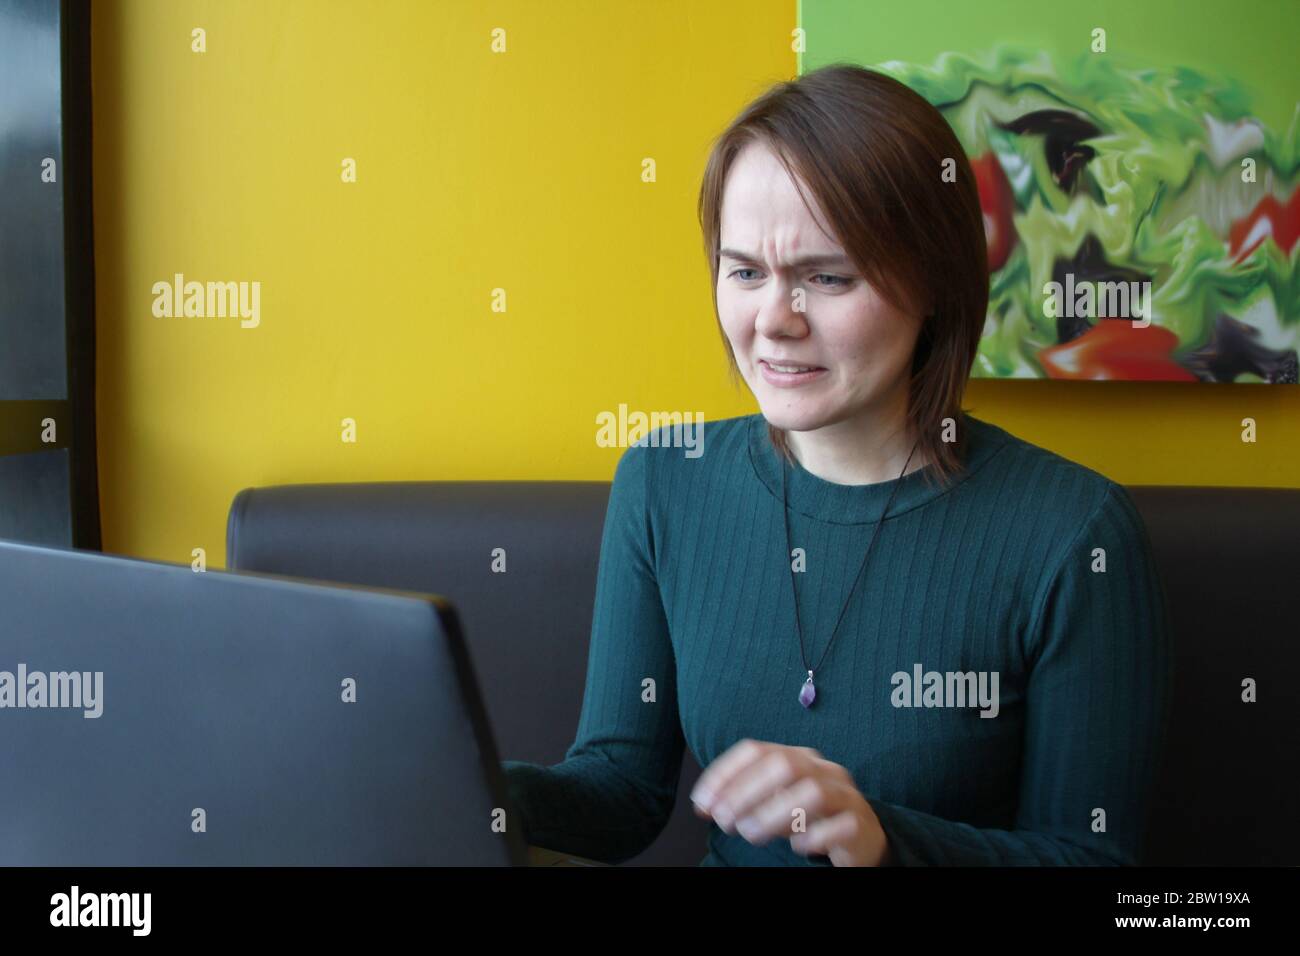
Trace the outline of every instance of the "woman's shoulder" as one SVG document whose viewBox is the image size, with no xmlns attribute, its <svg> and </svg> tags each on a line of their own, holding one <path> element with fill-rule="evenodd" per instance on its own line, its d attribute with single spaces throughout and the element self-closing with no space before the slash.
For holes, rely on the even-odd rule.
<svg viewBox="0 0 1300 956">
<path fill-rule="evenodd" d="M 746 450 L 750 429 L 760 415 L 754 414 L 706 421 L 701 413 L 681 415 L 675 413 L 669 421 L 661 423 L 655 418 L 650 419 L 651 427 L 637 440 L 629 444 L 620 461 L 620 469 L 628 461 L 628 467 L 646 471 L 650 480 L 665 469 L 689 468 L 698 472 L 709 466 L 733 464 L 738 457 L 735 452 Z"/>
<path fill-rule="evenodd" d="M 655 512 L 680 509 L 683 504 L 703 501 L 720 488 L 741 487 L 750 468 L 748 446 L 750 430 L 758 416 L 748 415 L 707 421 L 699 417 L 683 416 L 681 421 L 655 425 L 626 447 L 619 460 L 612 483 L 611 495 L 622 502 L 634 499 L 641 506 Z"/>
<path fill-rule="evenodd" d="M 1071 540 L 1090 532 L 1133 544 L 1140 544 L 1145 534 L 1142 520 L 1128 492 L 1123 485 L 1097 470 L 990 423 L 976 420 L 975 425 L 999 445 L 998 453 L 986 463 L 980 483 L 991 497 L 996 498 L 1007 519 L 1024 522 L 1066 547 Z"/>
<path fill-rule="evenodd" d="M 1072 502 L 1096 505 L 1107 493 L 1117 489 L 1122 493 L 1122 486 L 1103 473 L 1082 463 L 986 421 L 970 417 L 971 427 L 981 433 L 981 444 L 996 446 L 997 454 L 990 457 L 989 466 L 1000 481 L 1013 476 L 1015 486 L 1033 500 L 1056 504 Z"/>
</svg>

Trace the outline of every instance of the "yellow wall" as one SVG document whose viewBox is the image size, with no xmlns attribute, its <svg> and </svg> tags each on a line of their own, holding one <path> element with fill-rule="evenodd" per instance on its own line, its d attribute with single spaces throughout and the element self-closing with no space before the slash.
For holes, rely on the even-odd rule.
<svg viewBox="0 0 1300 956">
<path fill-rule="evenodd" d="M 241 487 L 294 482 L 453 479 L 609 479 L 621 450 L 595 445 L 595 414 L 626 402 L 633 409 L 692 410 L 714 419 L 756 411 L 751 397 L 730 387 L 713 318 L 694 202 L 709 140 L 767 83 L 794 75 L 794 0 L 748 0 L 743 4 L 668 0 L 327 2 L 323 0 L 105 0 L 94 5 L 93 38 L 99 445 L 105 550 L 185 564 L 203 546 L 211 568 L 224 565 L 225 513 Z M 1279 387 L 974 381 L 965 402 L 975 414 L 1128 483 L 1300 486 L 1300 389 Z M 155 318 L 152 285 L 179 272 L 188 279 L 261 282 L 261 325 L 242 329 L 238 319 Z M 1259 422 L 1259 443 L 1241 444 L 1239 421 L 1249 415 Z M 358 183 L 340 181 L 344 157 L 357 159 Z M 344 417 L 357 420 L 357 443 L 339 440 Z M 507 53 L 490 52 L 494 27 L 506 29 Z M 205 28 L 207 52 L 191 52 L 191 30 Z M 657 182 L 640 180 L 644 157 L 657 161 Z M 506 289 L 507 312 L 491 311 L 494 288 Z"/>
</svg>

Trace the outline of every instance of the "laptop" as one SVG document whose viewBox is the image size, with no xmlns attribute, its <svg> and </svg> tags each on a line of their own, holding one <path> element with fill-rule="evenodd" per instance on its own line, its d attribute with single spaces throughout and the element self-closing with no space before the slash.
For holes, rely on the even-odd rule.
<svg viewBox="0 0 1300 956">
<path fill-rule="evenodd" d="M 193 570 L 187 566 L 0 540 L 0 866 L 351 866 L 384 865 L 505 866 L 601 865 L 525 844 L 520 819 L 509 803 L 505 778 L 456 613 L 445 598 L 409 592 L 314 582 L 280 575 Z"/>
</svg>

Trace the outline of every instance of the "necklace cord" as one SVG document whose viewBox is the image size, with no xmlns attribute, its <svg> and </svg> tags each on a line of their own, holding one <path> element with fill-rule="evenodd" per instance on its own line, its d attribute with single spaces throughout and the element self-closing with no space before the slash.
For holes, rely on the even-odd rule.
<svg viewBox="0 0 1300 956">
<path fill-rule="evenodd" d="M 827 646 L 815 667 L 809 669 L 802 638 L 794 570 L 791 565 L 790 576 L 796 626 L 802 662 L 805 671 L 815 672 L 828 655 L 846 612 L 852 601 L 867 565 L 878 533 L 888 511 L 896 495 L 902 479 L 919 444 L 918 440 L 908 457 L 878 521 L 873 530 L 869 544 L 849 595 L 841 611 Z M 782 486 L 783 518 L 786 542 L 786 560 L 789 560 L 791 549 L 786 482 L 786 459 L 782 454 Z"/>
</svg>

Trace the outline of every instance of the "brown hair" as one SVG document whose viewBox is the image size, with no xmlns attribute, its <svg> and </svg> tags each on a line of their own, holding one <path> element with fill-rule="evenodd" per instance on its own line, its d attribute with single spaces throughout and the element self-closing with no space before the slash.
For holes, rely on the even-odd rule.
<svg viewBox="0 0 1300 956">
<path fill-rule="evenodd" d="M 730 362 L 731 379 L 736 383 L 740 372 L 717 308 L 721 209 L 726 176 L 735 157 L 748 144 L 758 140 L 773 149 L 808 204 L 802 183 L 810 188 L 838 241 L 875 289 L 897 308 L 933 306 L 922 324 L 912 362 L 908 417 L 933 477 L 945 487 L 961 467 L 967 437 L 959 432 L 955 443 L 941 440 L 944 418 L 960 422 L 960 404 L 984 326 L 989 296 L 986 239 L 975 177 L 960 142 L 940 112 L 922 96 L 892 77 L 854 65 L 834 64 L 774 86 L 747 107 L 713 143 L 699 193 L 699 216 L 711 275 L 715 316 Z M 769 437 L 783 456 L 793 461 L 784 432 L 768 423 Z M 950 166 L 956 181 L 947 183 L 940 175 Z"/>
</svg>

